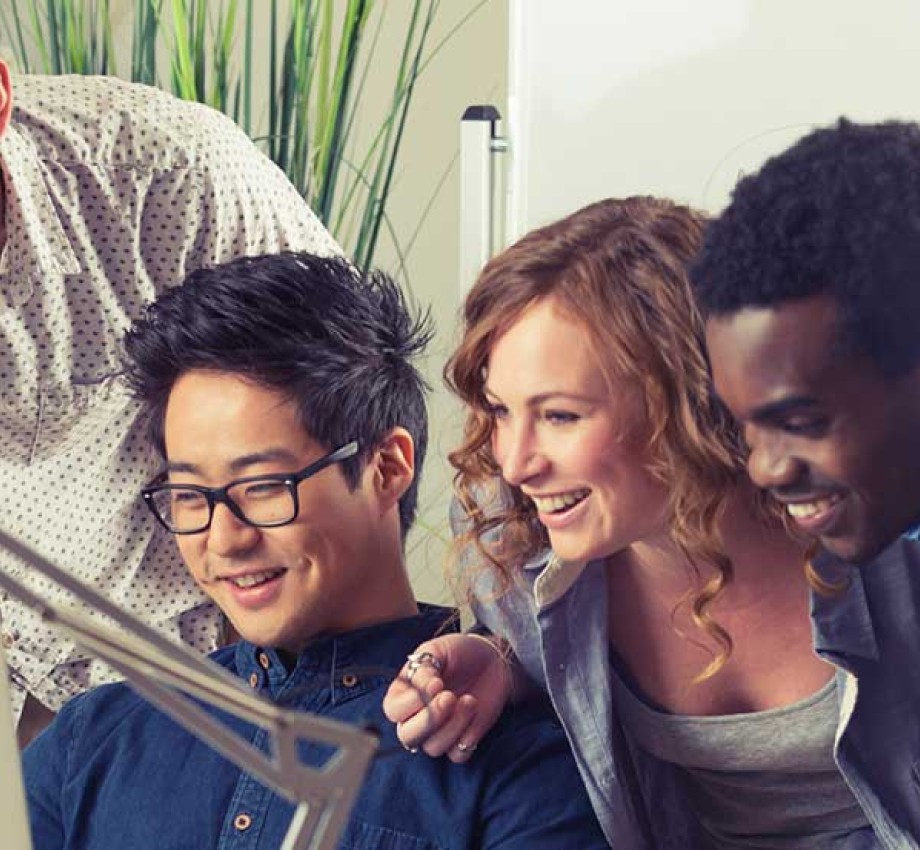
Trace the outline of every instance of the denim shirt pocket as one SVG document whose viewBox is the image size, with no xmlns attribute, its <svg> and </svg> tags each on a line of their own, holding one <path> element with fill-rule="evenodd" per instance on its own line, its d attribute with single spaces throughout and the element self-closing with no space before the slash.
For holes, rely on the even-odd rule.
<svg viewBox="0 0 920 850">
<path fill-rule="evenodd" d="M 445 845 L 389 827 L 368 823 L 352 816 L 339 845 L 340 850 L 447 850 Z"/>
</svg>

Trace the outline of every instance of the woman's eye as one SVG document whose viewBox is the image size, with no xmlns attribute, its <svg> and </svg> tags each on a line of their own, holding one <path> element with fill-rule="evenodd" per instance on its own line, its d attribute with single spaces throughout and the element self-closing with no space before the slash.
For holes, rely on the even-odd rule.
<svg viewBox="0 0 920 850">
<path fill-rule="evenodd" d="M 544 418 L 549 422 L 553 424 L 568 424 L 576 421 L 580 419 L 579 415 L 568 411 L 549 410 L 544 413 Z"/>
<path fill-rule="evenodd" d="M 494 419 L 504 419 L 508 414 L 508 410 L 506 406 L 501 404 L 495 403 L 489 403 L 486 408 L 486 413 Z"/>
</svg>

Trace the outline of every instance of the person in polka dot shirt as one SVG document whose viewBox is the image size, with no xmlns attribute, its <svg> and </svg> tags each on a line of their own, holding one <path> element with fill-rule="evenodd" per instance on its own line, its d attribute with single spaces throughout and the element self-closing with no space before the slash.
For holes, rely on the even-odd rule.
<svg viewBox="0 0 920 850">
<path fill-rule="evenodd" d="M 340 249 L 289 182 L 230 119 L 202 105 L 181 101 L 159 90 L 106 77 L 64 76 L 14 76 L 0 59 L 0 482 L 0 526 L 108 595 L 121 606 L 204 652 L 220 644 L 221 615 L 193 584 L 170 537 L 151 520 L 136 494 L 157 467 L 119 371 L 119 338 L 148 302 L 195 270 L 240 256 L 295 249 L 335 255 Z M 116 677 L 110 669 L 91 660 L 19 602 L 0 596 L 0 636 L 10 667 L 14 710 L 24 744 L 70 696 Z M 0 554 L 0 567 L 28 580 L 44 594 L 50 589 L 8 556 Z"/>
</svg>

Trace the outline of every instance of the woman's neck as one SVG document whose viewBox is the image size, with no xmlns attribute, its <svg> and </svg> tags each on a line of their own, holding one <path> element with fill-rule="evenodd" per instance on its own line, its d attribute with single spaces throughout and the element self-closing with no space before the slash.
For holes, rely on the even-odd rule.
<svg viewBox="0 0 920 850">
<path fill-rule="evenodd" d="M 752 491 L 746 487 L 739 487 L 736 495 L 728 500 L 718 527 L 717 548 L 732 566 L 732 578 L 722 595 L 734 608 L 752 597 L 760 597 L 776 585 L 778 577 L 794 572 L 804 581 L 805 546 L 789 536 L 779 523 L 769 525 L 758 513 Z M 607 562 L 610 572 L 627 571 L 653 595 L 665 598 L 678 599 L 693 589 L 704 585 L 719 574 L 718 565 L 697 557 L 692 564 L 687 553 L 667 534 L 656 538 L 635 543 L 627 549 L 609 556 Z"/>
</svg>

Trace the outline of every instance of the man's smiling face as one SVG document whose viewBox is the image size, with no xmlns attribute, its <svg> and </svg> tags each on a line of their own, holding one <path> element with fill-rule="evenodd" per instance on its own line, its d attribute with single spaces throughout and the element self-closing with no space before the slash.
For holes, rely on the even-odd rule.
<svg viewBox="0 0 920 850">
<path fill-rule="evenodd" d="M 388 594 L 397 594 L 396 570 L 380 567 L 388 522 L 393 524 L 390 537 L 397 536 L 395 516 L 384 518 L 386 505 L 374 484 L 374 470 L 368 465 L 356 487 L 350 487 L 337 463 L 298 484 L 299 510 L 293 522 L 279 527 L 255 527 L 240 520 L 223 504 L 217 505 L 207 531 L 176 536 L 177 545 L 196 582 L 225 613 L 241 636 L 253 643 L 297 652 L 319 634 L 341 632 L 376 621 L 378 611 L 389 611 Z M 303 428 L 296 405 L 279 392 L 230 373 L 199 370 L 182 374 L 171 391 L 165 416 L 164 429 L 170 483 L 222 487 L 239 478 L 298 471 L 334 448 L 319 444 Z"/>
<path fill-rule="evenodd" d="M 920 518 L 920 365 L 897 378 L 885 377 L 869 357 L 855 351 L 843 341 L 837 307 L 831 296 L 822 295 L 782 303 L 775 307 L 753 307 L 709 319 L 706 332 L 716 391 L 741 423 L 750 451 L 748 467 L 752 480 L 786 505 L 790 516 L 805 534 L 819 538 L 824 548 L 855 564 L 872 558 Z"/>
</svg>

